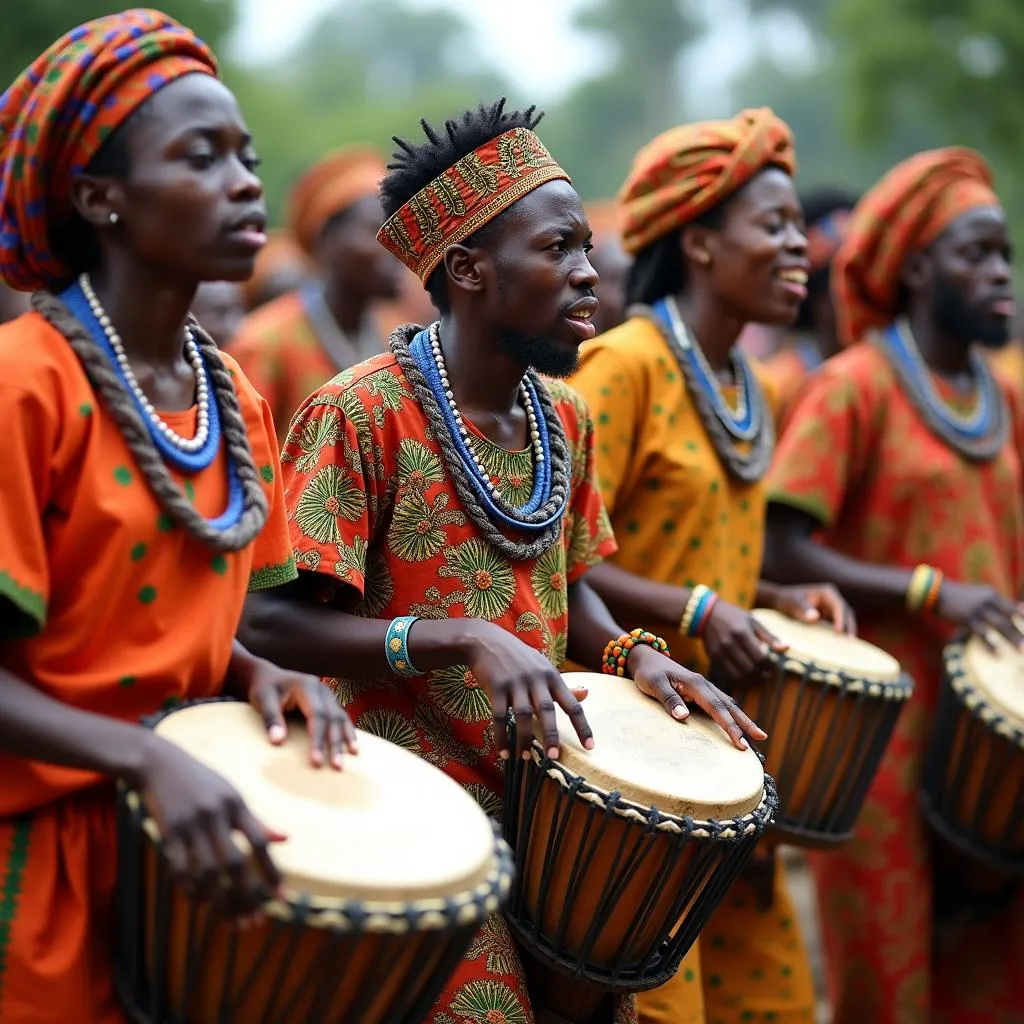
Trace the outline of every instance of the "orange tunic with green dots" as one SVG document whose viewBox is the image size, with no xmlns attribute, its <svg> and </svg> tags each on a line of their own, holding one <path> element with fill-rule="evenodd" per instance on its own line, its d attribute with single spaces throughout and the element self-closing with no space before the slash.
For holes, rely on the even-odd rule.
<svg viewBox="0 0 1024 1024">
<path fill-rule="evenodd" d="M 261 469 L 271 514 L 262 534 L 243 551 L 220 556 L 188 536 L 163 514 L 113 420 L 107 415 L 66 339 L 34 312 L 0 328 L 0 418 L 6 442 L 0 465 L 0 665 L 56 699 L 84 710 L 132 722 L 179 701 L 220 692 L 247 590 L 282 584 L 295 576 L 270 411 L 228 356 L 221 357 L 233 374 L 257 467 Z M 113 789 L 97 774 L 0 755 L 0 1020 L 29 1024 L 112 1024 L 124 1019 L 114 997 L 111 952 L 116 853 Z M 229 498 L 224 447 L 209 468 L 178 482 L 204 516 L 220 516 Z M 159 414 L 181 436 L 195 435 L 197 409 Z"/>
</svg>

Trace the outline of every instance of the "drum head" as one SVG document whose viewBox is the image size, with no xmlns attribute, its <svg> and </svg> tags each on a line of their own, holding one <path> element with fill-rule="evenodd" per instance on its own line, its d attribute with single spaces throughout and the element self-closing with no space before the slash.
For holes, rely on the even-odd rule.
<svg viewBox="0 0 1024 1024">
<path fill-rule="evenodd" d="M 847 677 L 871 683 L 896 684 L 902 679 L 900 665 L 890 654 L 861 639 L 836 632 L 831 623 L 808 624 L 797 621 L 774 610 L 756 609 L 752 614 L 762 626 L 789 646 L 785 658 L 805 666 L 812 665 L 828 673 L 842 673 Z"/>
<path fill-rule="evenodd" d="M 359 755 L 345 757 L 344 771 L 310 766 L 306 731 L 302 724 L 289 723 L 289 736 L 280 748 L 269 744 L 260 715 L 247 703 L 213 702 L 187 706 L 164 717 L 155 728 L 158 735 L 178 745 L 233 784 L 260 822 L 289 836 L 285 842 L 272 844 L 271 852 L 288 889 L 317 896 L 374 901 L 411 901 L 463 894 L 485 881 L 494 864 L 495 840 L 492 824 L 476 802 L 453 780 L 412 753 L 366 732 L 358 732 Z"/>
<path fill-rule="evenodd" d="M 594 673 L 568 673 L 563 676 L 569 686 L 584 685 L 590 692 L 582 704 L 594 734 L 595 746 L 592 751 L 584 750 L 567 716 L 558 708 L 557 712 L 562 748 L 561 763 L 571 772 L 586 779 L 589 784 L 607 791 L 619 791 L 624 798 L 645 807 L 656 806 L 660 812 L 679 817 L 722 820 L 741 817 L 758 808 L 764 794 L 764 772 L 755 752 L 736 749 L 723 730 L 690 704 L 692 716 L 684 723 L 672 719 L 660 703 L 640 693 L 630 679 Z"/>
<path fill-rule="evenodd" d="M 964 645 L 964 663 L 967 680 L 975 690 L 994 711 L 1006 719 L 1020 732 L 1024 732 L 1024 653 L 1019 652 L 1000 634 L 994 634 L 992 639 L 996 650 L 991 652 L 979 637 L 971 636 Z"/>
</svg>

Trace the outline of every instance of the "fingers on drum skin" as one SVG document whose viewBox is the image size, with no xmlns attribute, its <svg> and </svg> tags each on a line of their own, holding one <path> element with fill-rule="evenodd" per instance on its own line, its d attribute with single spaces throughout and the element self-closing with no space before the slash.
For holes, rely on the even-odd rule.
<svg viewBox="0 0 1024 1024">
<path fill-rule="evenodd" d="M 583 744 L 585 749 L 592 749 L 594 745 L 593 733 L 581 702 L 586 696 L 588 691 L 584 688 L 570 690 L 559 675 L 553 690 L 555 698 L 562 709 L 569 718 L 578 737 Z"/>
<path fill-rule="evenodd" d="M 234 826 L 244 834 L 250 845 L 259 876 L 271 890 L 276 892 L 281 884 L 281 876 L 271 857 L 268 849 L 271 836 L 270 831 L 260 823 L 243 804 L 236 813 Z"/>
<path fill-rule="evenodd" d="M 651 696 L 660 701 L 672 717 L 681 721 L 686 719 L 689 715 L 689 711 L 681 695 L 669 680 L 665 677 L 659 677 L 652 685 L 653 692 L 645 691 Z"/>
</svg>

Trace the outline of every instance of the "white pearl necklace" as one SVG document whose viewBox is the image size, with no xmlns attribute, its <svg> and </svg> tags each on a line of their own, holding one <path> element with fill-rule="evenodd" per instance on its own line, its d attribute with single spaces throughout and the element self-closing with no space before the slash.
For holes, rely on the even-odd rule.
<svg viewBox="0 0 1024 1024">
<path fill-rule="evenodd" d="M 119 367 L 133 395 L 154 427 L 168 443 L 184 453 L 193 453 L 202 449 L 208 440 L 209 428 L 210 398 L 203 361 L 198 347 L 190 330 L 186 328 L 185 355 L 193 370 L 198 409 L 197 428 L 194 438 L 185 438 L 176 433 L 160 416 L 139 385 L 125 352 L 122 341 L 94 290 L 88 274 L 83 273 L 79 278 L 80 287 L 94 315 L 102 328 L 113 351 Z"/>
<path fill-rule="evenodd" d="M 467 449 L 472 457 L 477 474 L 490 493 L 499 494 L 498 490 L 470 442 L 469 431 L 457 406 L 451 389 L 439 335 L 440 322 L 435 322 L 432 326 L 429 334 L 433 356 L 451 412 Z M 544 462 L 544 454 L 539 432 L 536 412 L 525 381 L 521 381 L 519 387 L 522 403 L 527 416 L 535 468 Z"/>
</svg>

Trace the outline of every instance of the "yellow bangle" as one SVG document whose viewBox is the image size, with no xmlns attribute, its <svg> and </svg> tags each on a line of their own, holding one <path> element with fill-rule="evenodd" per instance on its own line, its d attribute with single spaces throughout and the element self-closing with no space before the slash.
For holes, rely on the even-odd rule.
<svg viewBox="0 0 1024 1024">
<path fill-rule="evenodd" d="M 939 570 L 926 564 L 916 566 L 914 570 L 907 588 L 906 599 L 906 605 L 909 612 L 916 614 L 932 611 L 937 603 L 939 598 L 944 577 L 943 573 Z"/>
</svg>

